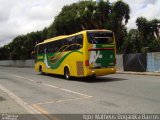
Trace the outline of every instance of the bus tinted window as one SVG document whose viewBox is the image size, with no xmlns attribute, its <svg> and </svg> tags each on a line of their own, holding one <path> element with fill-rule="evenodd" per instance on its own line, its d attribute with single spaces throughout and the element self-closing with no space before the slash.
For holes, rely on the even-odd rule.
<svg viewBox="0 0 160 120">
<path fill-rule="evenodd" d="M 52 46 L 53 45 L 48 43 L 44 46 L 46 47 L 46 52 L 49 53 L 53 51 Z"/>
<path fill-rule="evenodd" d="M 76 43 L 82 45 L 83 45 L 83 36 L 82 35 L 78 35 L 77 37 L 76 35 Z"/>
<path fill-rule="evenodd" d="M 40 45 L 39 45 L 38 49 L 38 53 L 44 53 L 45 51 L 44 52 L 45 47 L 44 49 L 44 44 Z"/>
<path fill-rule="evenodd" d="M 61 46 L 61 41 L 55 41 L 51 44 L 55 44 L 54 45 L 53 51 L 54 49 L 53 53 L 54 52 L 60 51 L 58 50 L 60 49 L 62 45 Z"/>
<path fill-rule="evenodd" d="M 34 62 L 36 62 L 38 53 L 38 46 L 36 46 L 34 50 Z"/>
<path fill-rule="evenodd" d="M 82 35 L 78 35 L 76 36 L 70 37 L 65 40 L 68 42 L 65 44 L 69 46 L 67 48 L 66 51 L 77 50 L 81 48 L 82 48 L 83 43 L 83 39 Z"/>
<path fill-rule="evenodd" d="M 75 37 L 70 37 L 68 38 L 67 39 L 69 45 L 76 43 L 75 42 Z"/>
<path fill-rule="evenodd" d="M 81 48 L 82 48 L 83 42 L 83 37 L 82 35 L 78 35 L 76 36 L 70 37 L 68 38 L 55 41 L 50 42 L 43 44 L 39 45 L 38 53 L 45 53 L 45 49 L 46 51 L 46 53 L 59 52 L 69 51 L 73 50 L 77 50 Z"/>
<path fill-rule="evenodd" d="M 88 32 L 87 34 L 88 38 L 88 42 L 92 44 L 109 44 L 114 42 L 113 35 L 113 33 L 111 32 Z"/>
</svg>

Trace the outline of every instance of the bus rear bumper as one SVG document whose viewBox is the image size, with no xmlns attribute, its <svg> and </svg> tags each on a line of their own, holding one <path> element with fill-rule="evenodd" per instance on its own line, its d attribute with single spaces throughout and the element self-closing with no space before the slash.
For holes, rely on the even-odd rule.
<svg viewBox="0 0 160 120">
<path fill-rule="evenodd" d="M 116 68 L 106 68 L 104 69 L 86 69 L 86 75 L 84 76 L 101 76 L 105 75 L 112 74 L 116 73 Z"/>
</svg>

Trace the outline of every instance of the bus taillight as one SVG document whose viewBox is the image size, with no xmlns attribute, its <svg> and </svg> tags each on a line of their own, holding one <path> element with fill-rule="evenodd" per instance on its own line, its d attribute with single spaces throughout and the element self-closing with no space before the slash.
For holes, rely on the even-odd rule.
<svg viewBox="0 0 160 120">
<path fill-rule="evenodd" d="M 86 60 L 85 62 L 85 66 L 89 66 L 89 60 Z"/>
</svg>

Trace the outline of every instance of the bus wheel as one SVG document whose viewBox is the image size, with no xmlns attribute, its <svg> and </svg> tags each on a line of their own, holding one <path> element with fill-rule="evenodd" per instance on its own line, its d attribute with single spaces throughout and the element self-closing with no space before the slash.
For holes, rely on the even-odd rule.
<svg viewBox="0 0 160 120">
<path fill-rule="evenodd" d="M 67 80 L 71 79 L 70 78 L 70 72 L 68 67 L 65 67 L 64 70 L 64 75 Z"/>
<path fill-rule="evenodd" d="M 42 66 L 39 66 L 39 72 L 42 74 L 44 74 L 43 69 L 42 71 Z"/>
</svg>

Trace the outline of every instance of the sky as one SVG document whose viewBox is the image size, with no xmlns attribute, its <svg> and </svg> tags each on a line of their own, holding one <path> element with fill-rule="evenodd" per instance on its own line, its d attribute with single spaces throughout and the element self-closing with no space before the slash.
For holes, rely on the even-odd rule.
<svg viewBox="0 0 160 120">
<path fill-rule="evenodd" d="M 0 0 L 0 46 L 6 45 L 7 44 L 13 40 L 16 36 L 29 33 L 35 31 L 42 30 L 52 24 L 54 20 L 54 18 L 61 10 L 64 5 L 68 5 L 75 2 L 79 1 L 81 0 Z M 139 17 L 141 16 L 145 17 L 149 20 L 153 19 L 155 18 L 160 19 L 160 0 L 123 0 L 124 2 L 129 4 L 131 11 L 130 15 L 130 19 L 127 25 L 128 30 L 129 29 L 136 28 L 135 20 Z M 110 0 L 110 2 L 114 2 L 118 0 Z"/>
</svg>

